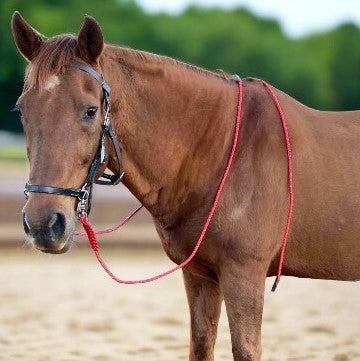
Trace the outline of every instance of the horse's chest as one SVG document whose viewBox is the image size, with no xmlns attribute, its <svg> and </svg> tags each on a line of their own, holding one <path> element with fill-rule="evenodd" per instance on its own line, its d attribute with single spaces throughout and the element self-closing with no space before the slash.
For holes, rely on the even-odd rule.
<svg viewBox="0 0 360 361">
<path fill-rule="evenodd" d="M 193 242 L 189 241 L 189 237 L 191 240 L 191 235 L 181 229 L 176 231 L 172 230 L 165 230 L 160 224 L 155 223 L 156 229 L 160 237 L 164 250 L 169 258 L 174 262 L 178 264 L 182 262 L 190 255 L 192 250 Z"/>
<path fill-rule="evenodd" d="M 168 257 L 177 264 L 179 264 L 188 259 L 195 246 L 196 236 L 188 232 L 167 232 L 158 228 L 158 232 L 160 236 L 163 247 Z M 217 277 L 212 266 L 210 261 L 207 256 L 207 252 L 203 248 L 201 254 L 197 253 L 196 255 L 186 267 L 187 271 L 212 281 L 217 282 Z"/>
<path fill-rule="evenodd" d="M 188 256 L 189 255 L 188 248 L 185 242 L 181 242 L 181 240 L 176 237 L 175 237 L 170 234 L 164 232 L 164 233 L 160 235 L 160 238 L 164 249 L 168 257 L 174 262 L 178 264 L 185 260 Z"/>
</svg>

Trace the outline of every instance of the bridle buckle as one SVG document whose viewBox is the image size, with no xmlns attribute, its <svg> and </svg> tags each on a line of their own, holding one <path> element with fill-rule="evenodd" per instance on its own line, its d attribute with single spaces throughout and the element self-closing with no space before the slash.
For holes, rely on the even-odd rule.
<svg viewBox="0 0 360 361">
<path fill-rule="evenodd" d="M 24 195 L 25 195 L 25 199 L 28 200 L 29 199 L 29 195 L 30 193 L 27 188 L 28 183 L 27 183 L 23 191 Z"/>
<path fill-rule="evenodd" d="M 85 183 L 83 187 L 81 189 L 81 195 L 79 195 L 78 199 L 79 201 L 77 205 L 77 209 L 76 214 L 77 212 L 78 217 L 87 215 L 88 204 L 89 196 L 90 195 L 88 190 L 85 188 L 87 188 L 87 184 Z"/>
</svg>

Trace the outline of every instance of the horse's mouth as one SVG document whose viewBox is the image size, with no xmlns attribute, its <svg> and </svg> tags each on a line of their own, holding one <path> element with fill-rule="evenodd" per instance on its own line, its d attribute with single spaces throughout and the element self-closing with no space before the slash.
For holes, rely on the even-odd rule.
<svg viewBox="0 0 360 361">
<path fill-rule="evenodd" d="M 62 254 L 67 252 L 69 248 L 70 247 L 63 247 L 62 249 L 58 250 L 49 250 L 49 249 L 47 250 L 43 249 L 45 250 L 40 249 L 41 252 L 51 254 Z"/>
<path fill-rule="evenodd" d="M 53 254 L 61 254 L 65 253 L 71 248 L 72 244 L 72 236 L 71 234 L 68 238 L 60 247 L 54 248 L 43 247 L 36 245 L 36 241 L 35 243 L 33 243 L 35 248 L 40 251 L 44 253 Z"/>
</svg>

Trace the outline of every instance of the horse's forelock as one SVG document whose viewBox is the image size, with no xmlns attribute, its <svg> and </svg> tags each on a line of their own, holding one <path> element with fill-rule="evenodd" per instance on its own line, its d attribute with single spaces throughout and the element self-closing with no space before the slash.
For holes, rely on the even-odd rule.
<svg viewBox="0 0 360 361">
<path fill-rule="evenodd" d="M 64 73 L 69 63 L 70 59 L 76 57 L 78 54 L 77 39 L 74 35 L 64 34 L 66 35 L 60 35 L 49 39 L 40 47 L 39 52 L 33 60 L 28 66 L 26 70 L 25 83 L 25 89 L 35 88 L 43 88 L 51 76 Z"/>
</svg>

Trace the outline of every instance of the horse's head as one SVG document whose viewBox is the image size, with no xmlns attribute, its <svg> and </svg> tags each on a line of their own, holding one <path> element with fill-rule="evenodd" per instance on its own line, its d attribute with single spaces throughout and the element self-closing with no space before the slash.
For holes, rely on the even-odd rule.
<svg viewBox="0 0 360 361">
<path fill-rule="evenodd" d="M 16 11 L 12 19 L 12 30 L 16 45 L 21 53 L 29 63 L 23 92 L 15 106 L 20 112 L 26 138 L 27 150 L 30 166 L 30 183 L 66 188 L 78 188 L 83 185 L 91 163 L 97 151 L 104 117 L 103 101 L 103 92 L 97 81 L 92 77 L 78 69 L 69 67 L 69 62 L 73 59 L 89 65 L 101 72 L 99 61 L 104 45 L 101 29 L 93 18 L 86 17 L 77 37 L 66 35 L 57 36 L 46 40 L 36 31 Z M 31 193 L 23 211 L 24 230 L 36 247 L 44 252 L 59 253 L 65 252 L 70 247 L 75 226 L 75 198 L 58 195 L 39 193 Z"/>
</svg>

